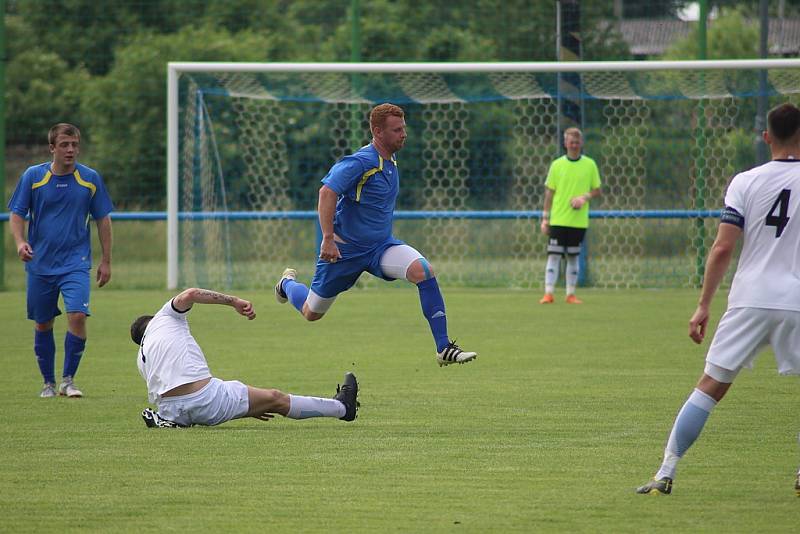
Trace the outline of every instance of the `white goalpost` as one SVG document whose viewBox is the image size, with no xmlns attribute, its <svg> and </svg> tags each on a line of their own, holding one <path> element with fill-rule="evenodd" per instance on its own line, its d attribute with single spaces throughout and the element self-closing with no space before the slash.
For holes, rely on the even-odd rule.
<svg viewBox="0 0 800 534">
<path fill-rule="evenodd" d="M 605 194 L 596 208 L 588 239 L 589 282 L 600 287 L 690 286 L 697 283 L 696 258 L 703 254 L 712 233 L 713 215 L 729 175 L 753 161 L 755 99 L 766 98 L 770 104 L 798 98 L 800 91 L 800 59 L 763 60 L 530 63 L 167 63 L 167 287 L 206 285 L 269 288 L 286 263 L 301 262 L 313 270 L 315 194 L 321 178 L 336 159 L 369 141 L 365 117 L 371 106 L 388 100 L 406 108 L 410 142 L 398 157 L 403 178 L 398 209 L 399 234 L 440 265 L 444 284 L 534 288 L 541 283 L 542 241 L 536 230 L 547 167 L 560 153 L 559 133 L 565 121 L 565 98 L 581 109 L 578 118 L 586 136 L 586 152 L 599 163 Z M 577 75 L 577 86 L 569 95 L 562 90 L 561 75 Z"/>
</svg>

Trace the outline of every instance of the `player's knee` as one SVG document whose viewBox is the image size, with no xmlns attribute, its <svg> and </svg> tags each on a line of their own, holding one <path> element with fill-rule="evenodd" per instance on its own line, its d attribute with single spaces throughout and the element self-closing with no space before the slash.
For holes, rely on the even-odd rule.
<svg viewBox="0 0 800 534">
<path fill-rule="evenodd" d="M 305 319 L 310 322 L 318 321 L 320 319 L 326 314 L 322 313 L 319 313 L 311 311 L 304 307 L 302 314 Z"/>
<path fill-rule="evenodd" d="M 285 402 L 289 402 L 289 396 L 279 390 L 275 389 L 267 389 L 265 396 L 265 401 L 267 402 L 272 406 L 278 407 Z"/>
<path fill-rule="evenodd" d="M 251 406 L 248 414 L 251 416 L 259 416 L 265 413 L 277 413 L 285 415 L 289 409 L 290 400 L 288 395 L 276 389 L 251 388 L 251 395 L 256 398 L 251 398 Z"/>
<path fill-rule="evenodd" d="M 53 329 L 54 323 L 54 318 L 49 321 L 44 323 L 35 323 L 35 329 L 40 332 L 46 332 Z"/>
<path fill-rule="evenodd" d="M 435 272 L 432 265 L 424 258 L 419 258 L 412 263 L 407 270 L 406 277 L 409 282 L 416 284 L 435 277 Z"/>
</svg>

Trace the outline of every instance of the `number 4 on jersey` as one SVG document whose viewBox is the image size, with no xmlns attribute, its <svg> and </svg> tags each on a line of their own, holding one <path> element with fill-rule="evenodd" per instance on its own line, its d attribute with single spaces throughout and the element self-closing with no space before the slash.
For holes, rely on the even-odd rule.
<svg viewBox="0 0 800 534">
<path fill-rule="evenodd" d="M 779 194 L 768 214 L 765 220 L 765 225 L 776 227 L 775 235 L 776 239 L 780 237 L 789 220 L 788 213 L 789 202 L 791 191 L 790 189 L 783 189 Z M 778 212 L 776 216 L 776 211 Z"/>
</svg>

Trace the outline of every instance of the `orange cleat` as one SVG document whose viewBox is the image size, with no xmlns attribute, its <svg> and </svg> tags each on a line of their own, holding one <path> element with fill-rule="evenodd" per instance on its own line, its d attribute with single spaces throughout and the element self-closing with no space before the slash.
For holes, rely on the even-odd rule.
<svg viewBox="0 0 800 534">
<path fill-rule="evenodd" d="M 573 294 L 569 295 L 567 295 L 565 302 L 568 304 L 583 304 L 583 301 L 579 299 Z"/>
<path fill-rule="evenodd" d="M 544 295 L 539 301 L 540 304 L 549 304 L 554 303 L 554 299 L 553 295 L 549 293 L 545 293 Z"/>
</svg>

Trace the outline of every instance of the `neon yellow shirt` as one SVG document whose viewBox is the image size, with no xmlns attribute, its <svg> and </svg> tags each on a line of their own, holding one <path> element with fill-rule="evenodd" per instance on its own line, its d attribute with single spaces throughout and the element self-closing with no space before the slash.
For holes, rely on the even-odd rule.
<svg viewBox="0 0 800 534">
<path fill-rule="evenodd" d="M 583 195 L 601 186 L 600 175 L 595 161 L 587 156 L 583 155 L 576 160 L 571 160 L 565 155 L 552 162 L 547 176 L 545 185 L 554 192 L 550 216 L 550 225 L 578 228 L 588 228 L 589 222 L 589 202 L 585 203 L 580 209 L 573 209 L 569 203 L 572 198 Z"/>
</svg>

